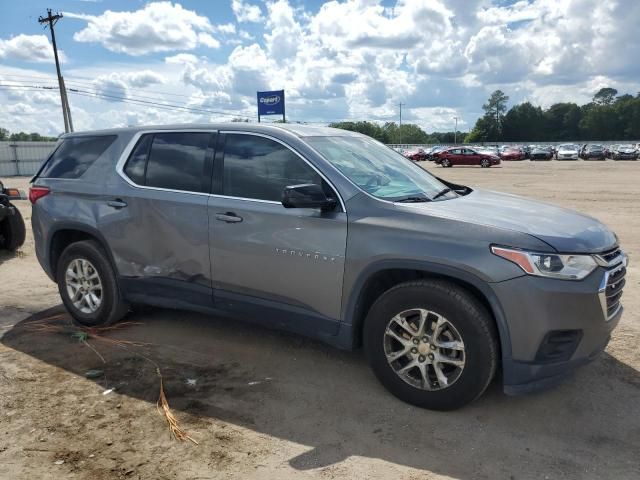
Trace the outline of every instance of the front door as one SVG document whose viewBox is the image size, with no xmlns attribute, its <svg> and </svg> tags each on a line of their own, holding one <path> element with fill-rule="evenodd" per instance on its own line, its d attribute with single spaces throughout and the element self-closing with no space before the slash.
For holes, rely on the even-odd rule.
<svg viewBox="0 0 640 480">
<path fill-rule="evenodd" d="M 315 329 L 318 334 L 335 335 L 340 312 L 347 229 L 347 216 L 340 206 L 330 213 L 314 209 L 285 208 L 281 203 L 282 192 L 285 186 L 308 183 L 322 184 L 328 195 L 337 196 L 336 192 L 310 164 L 287 146 L 273 138 L 247 133 L 228 133 L 220 135 L 218 147 L 225 154 L 216 156 L 214 192 L 209 201 L 209 216 L 214 294 L 216 305 L 234 310 L 245 309 L 258 320 L 296 330 Z"/>
</svg>

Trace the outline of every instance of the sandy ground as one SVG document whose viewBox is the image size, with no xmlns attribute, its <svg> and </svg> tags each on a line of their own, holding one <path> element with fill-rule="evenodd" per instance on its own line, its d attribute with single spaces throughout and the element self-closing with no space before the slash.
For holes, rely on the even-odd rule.
<svg viewBox="0 0 640 480">
<path fill-rule="evenodd" d="M 137 478 L 148 479 L 278 478 L 470 479 L 640 479 L 640 292 L 640 162 L 514 162 L 494 169 L 425 167 L 451 181 L 543 199 L 592 214 L 614 228 L 632 259 L 624 299 L 626 311 L 606 353 L 555 390 L 523 397 L 506 397 L 495 383 L 481 399 L 463 410 L 447 413 L 425 411 L 404 404 L 387 393 L 372 376 L 360 352 L 344 353 L 308 340 L 222 319 L 182 312 L 149 309 L 129 315 L 128 321 L 140 323 L 109 333 L 109 337 L 147 342 L 149 346 L 121 348 L 102 340 L 88 340 L 104 359 L 66 332 L 44 333 L 31 331 L 27 322 L 59 315 L 48 322 L 64 327 L 69 319 L 59 305 L 57 290 L 37 265 L 31 236 L 17 256 L 0 255 L 0 479 L 68 478 L 77 479 Z M 172 440 L 163 418 L 156 410 L 159 382 L 154 364 L 160 366 L 168 399 L 179 422 L 200 445 Z M 105 373 L 97 379 L 84 378 L 88 369 L 100 369 Z M 30 218 L 29 202 L 18 202 L 24 217 Z M 26 179 L 9 179 L 5 184 L 26 187 Z"/>
</svg>

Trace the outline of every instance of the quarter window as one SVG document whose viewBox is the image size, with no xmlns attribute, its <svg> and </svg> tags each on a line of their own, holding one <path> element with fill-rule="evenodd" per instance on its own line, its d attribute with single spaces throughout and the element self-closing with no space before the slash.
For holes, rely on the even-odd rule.
<svg viewBox="0 0 640 480">
<path fill-rule="evenodd" d="M 41 178 L 69 178 L 73 179 L 81 177 L 86 171 L 107 149 L 116 139 L 116 135 L 109 135 L 107 136 L 87 136 L 66 138 L 54 152 L 40 174 Z"/>
<path fill-rule="evenodd" d="M 309 183 L 322 185 L 326 188 L 321 176 L 296 154 L 288 148 L 279 143 L 267 138 L 253 135 L 235 134 L 227 134 L 225 144 L 223 183 L 223 194 L 229 196 L 274 201 L 281 201 L 283 191 L 286 186 Z"/>
</svg>

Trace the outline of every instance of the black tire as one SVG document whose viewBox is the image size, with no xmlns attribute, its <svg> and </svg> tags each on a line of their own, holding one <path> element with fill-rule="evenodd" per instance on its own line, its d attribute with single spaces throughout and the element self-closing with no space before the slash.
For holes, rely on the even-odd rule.
<svg viewBox="0 0 640 480">
<path fill-rule="evenodd" d="M 0 222 L 0 236 L 2 237 L 0 241 L 0 248 L 2 248 L 10 251 L 14 251 L 23 245 L 25 241 L 26 230 L 23 218 L 19 210 L 14 207 L 15 211 L 14 215 L 10 215 Z"/>
<path fill-rule="evenodd" d="M 97 327 L 102 327 L 110 325 L 121 319 L 128 312 L 128 304 L 122 299 L 117 282 L 115 272 L 104 250 L 97 242 L 89 240 L 71 244 L 62 252 L 57 265 L 56 278 L 60 295 L 65 306 L 75 321 L 84 326 Z M 101 303 L 95 312 L 89 313 L 83 312 L 73 304 L 66 286 L 66 272 L 73 260 L 88 260 L 95 269 L 102 285 L 101 296 Z"/>
<path fill-rule="evenodd" d="M 435 280 L 425 280 L 402 283 L 385 292 L 372 306 L 366 318 L 363 333 L 363 342 L 366 355 L 372 369 L 379 380 L 393 395 L 406 402 L 419 407 L 435 410 L 455 410 L 477 399 L 487 388 L 494 376 L 498 363 L 499 350 L 498 345 L 498 337 L 493 319 L 481 303 L 465 290 L 450 282 Z M 437 313 L 443 316 L 457 329 L 464 344 L 465 365 L 458 377 L 450 386 L 437 390 L 425 390 L 409 384 L 396 373 L 388 361 L 384 348 L 385 331 L 390 320 L 399 313 L 413 308 L 423 308 Z"/>
<path fill-rule="evenodd" d="M 491 166 L 491 162 L 487 159 L 482 159 L 480 163 L 480 166 L 483 168 L 488 168 Z"/>
<path fill-rule="evenodd" d="M 445 168 L 453 167 L 449 159 L 443 159 L 441 163 L 441 166 Z"/>
</svg>

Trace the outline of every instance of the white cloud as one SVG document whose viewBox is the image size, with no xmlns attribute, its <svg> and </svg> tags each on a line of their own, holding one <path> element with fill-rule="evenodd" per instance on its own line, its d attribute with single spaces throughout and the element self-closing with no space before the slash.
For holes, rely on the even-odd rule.
<svg viewBox="0 0 640 480">
<path fill-rule="evenodd" d="M 25 61 L 28 62 L 54 62 L 53 49 L 51 43 L 46 35 L 30 35 L 20 34 L 5 40 L 0 38 L 0 59 Z M 58 53 L 60 60 L 64 61 L 65 57 L 63 52 L 59 50 Z"/>
<path fill-rule="evenodd" d="M 171 52 L 154 55 L 147 63 L 127 61 L 64 72 L 71 79 L 74 74 L 96 79 L 96 88 L 134 98 L 137 87 L 150 89 L 162 83 L 162 90 L 176 94 L 165 101 L 187 104 L 200 108 L 254 115 L 256 90 L 286 88 L 288 113 L 291 119 L 312 121 L 350 119 L 397 120 L 398 102 L 404 102 L 403 116 L 429 129 L 451 129 L 451 116 L 460 116 L 459 125 L 472 125 L 491 91 L 500 88 L 511 97 L 511 103 L 527 100 L 545 106 L 558 101 L 586 102 L 600 86 L 613 86 L 623 93 L 640 91 L 640 36 L 636 35 L 640 4 L 638 0 L 523 0 L 509 4 L 501 0 L 398 0 L 384 3 L 378 0 L 339 0 L 307 8 L 300 0 L 233 0 L 230 5 L 235 17 L 232 23 L 214 24 L 197 6 L 190 10 L 177 3 L 153 2 L 130 12 L 105 11 L 99 16 L 71 15 L 88 23 L 76 34 L 76 40 L 96 42 L 112 51 L 132 55 Z M 105 104 L 94 99 L 72 99 L 84 108 L 77 122 L 87 122 L 86 127 L 172 119 L 162 111 L 129 105 L 116 115 L 90 115 L 104 110 Z M 27 98 L 16 93 L 9 101 L 38 107 Z M 0 41 L 0 57 L 11 59 L 6 53 L 8 40 Z M 195 113 L 179 114 L 191 121 L 203 117 Z"/>
<path fill-rule="evenodd" d="M 242 0 L 232 0 L 232 9 L 235 15 L 238 22 L 254 22 L 254 23 L 262 21 L 262 14 L 261 10 L 259 6 L 250 4 Z"/>
<path fill-rule="evenodd" d="M 157 73 L 147 69 L 139 72 L 130 73 L 125 76 L 130 86 L 140 88 L 149 86 L 157 84 L 161 84 L 165 82 L 164 77 Z"/>
<path fill-rule="evenodd" d="M 140 10 L 116 12 L 109 10 L 98 16 L 70 13 L 65 13 L 65 16 L 86 21 L 88 26 L 74 34 L 74 40 L 81 42 L 91 42 L 100 43 L 109 50 L 130 55 L 143 55 L 155 52 L 162 52 L 178 50 L 190 50 L 202 45 L 216 49 L 220 43 L 211 36 L 213 27 L 208 18 L 186 9 L 179 4 L 164 1 L 148 3 Z"/>
<path fill-rule="evenodd" d="M 169 57 L 165 57 L 165 63 L 172 64 L 194 64 L 199 62 L 199 58 L 192 54 L 180 53 Z"/>
</svg>

